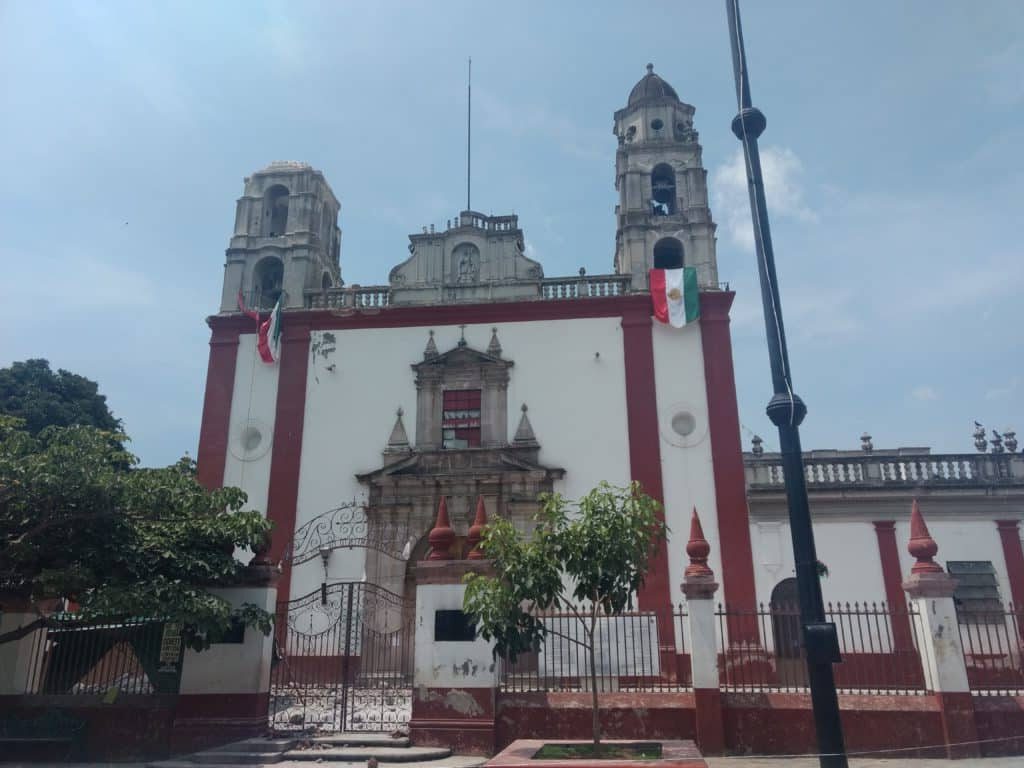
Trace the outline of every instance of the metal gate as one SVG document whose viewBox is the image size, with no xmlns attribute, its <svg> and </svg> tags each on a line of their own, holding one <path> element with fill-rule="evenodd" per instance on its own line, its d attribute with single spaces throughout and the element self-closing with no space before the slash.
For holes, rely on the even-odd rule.
<svg viewBox="0 0 1024 768">
<path fill-rule="evenodd" d="M 408 723 L 411 712 L 414 602 L 371 583 L 349 582 L 328 585 L 313 593 L 278 606 L 273 667 L 271 677 L 270 720 L 271 730 L 366 731 L 390 731 Z"/>
</svg>

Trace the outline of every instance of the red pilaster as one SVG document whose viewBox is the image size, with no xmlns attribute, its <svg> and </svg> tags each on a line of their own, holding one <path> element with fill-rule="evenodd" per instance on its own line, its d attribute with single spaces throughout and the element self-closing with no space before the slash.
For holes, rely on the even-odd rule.
<svg viewBox="0 0 1024 768">
<path fill-rule="evenodd" d="M 286 315 L 282 331 L 280 367 L 268 494 L 267 516 L 274 524 L 268 558 L 274 563 L 280 561 L 294 534 L 296 520 L 309 354 L 310 327 L 306 324 L 297 323 Z M 290 600 L 290 562 L 283 565 L 278 588 L 279 600 L 284 601 Z"/>
<path fill-rule="evenodd" d="M 745 488 L 745 481 L 729 323 L 729 311 L 735 295 L 731 291 L 715 292 L 701 292 L 701 331 L 716 501 L 724 601 L 731 607 L 752 610 L 757 606 L 752 551 Z M 756 625 L 752 625 L 755 636 L 745 639 L 757 640 Z"/>
<path fill-rule="evenodd" d="M 651 310 L 649 301 L 623 312 L 622 319 L 629 449 L 632 480 L 640 483 L 645 493 L 663 504 L 664 498 L 661 467 L 660 442 L 657 414 Z M 644 586 L 638 596 L 639 609 L 644 610 L 668 611 L 672 606 L 668 564 L 667 543 L 663 538 L 659 545 Z M 659 621 L 659 641 L 664 645 L 673 643 L 672 621 Z M 663 513 L 658 516 L 664 521 Z"/>
<path fill-rule="evenodd" d="M 1002 546 L 1012 598 L 1015 607 L 1019 609 L 1024 608 L 1024 555 L 1018 526 L 1019 520 L 997 520 L 996 523 Z"/>
<path fill-rule="evenodd" d="M 238 327 L 216 325 L 212 332 L 207 375 L 197 457 L 197 478 L 199 483 L 211 490 L 222 486 L 229 436 L 230 420 L 239 338 Z"/>
<path fill-rule="evenodd" d="M 889 608 L 893 633 L 894 651 L 913 651 L 914 648 L 909 617 L 906 606 L 906 600 L 902 585 L 903 581 L 896 538 L 894 520 L 874 521 L 886 598 Z"/>
</svg>

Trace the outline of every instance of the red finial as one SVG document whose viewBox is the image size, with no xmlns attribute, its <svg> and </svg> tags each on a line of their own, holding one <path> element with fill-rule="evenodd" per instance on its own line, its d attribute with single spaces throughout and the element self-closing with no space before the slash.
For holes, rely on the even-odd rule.
<svg viewBox="0 0 1024 768">
<path fill-rule="evenodd" d="M 437 517 L 434 528 L 430 531 L 428 539 L 432 549 L 427 560 L 445 560 L 452 559 L 450 548 L 454 541 L 455 535 L 449 521 L 446 503 L 446 498 L 442 496 L 439 504 Z"/>
<path fill-rule="evenodd" d="M 915 557 L 916 561 L 911 570 L 911 574 L 934 573 L 943 573 L 943 568 L 932 560 L 937 553 L 939 547 L 931 536 L 920 510 L 916 498 L 912 505 L 910 524 L 911 529 L 908 550 L 911 555 Z"/>
<path fill-rule="evenodd" d="M 710 550 L 710 544 L 705 538 L 696 508 L 694 507 L 691 520 L 690 537 L 686 547 L 686 552 L 690 559 L 690 563 L 684 571 L 684 576 L 691 577 L 712 576 L 713 574 L 707 563 Z"/>
<path fill-rule="evenodd" d="M 483 530 L 487 523 L 487 518 L 483 496 L 481 494 L 478 498 L 475 517 L 474 521 L 468 532 L 467 542 L 469 547 L 469 551 L 467 559 L 474 560 L 480 560 L 486 558 L 479 547 L 482 536 Z"/>
</svg>

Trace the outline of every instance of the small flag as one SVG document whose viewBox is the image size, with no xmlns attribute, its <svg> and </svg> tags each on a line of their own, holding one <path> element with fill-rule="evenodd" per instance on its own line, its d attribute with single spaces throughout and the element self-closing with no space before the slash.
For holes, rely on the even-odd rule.
<svg viewBox="0 0 1024 768">
<path fill-rule="evenodd" d="M 280 355 L 281 318 L 279 298 L 268 319 L 259 326 L 257 346 L 257 350 L 262 361 L 269 364 L 278 360 Z"/>
<path fill-rule="evenodd" d="M 699 296 L 696 269 L 692 267 L 673 269 L 651 269 L 649 273 L 650 289 L 653 305 L 653 313 L 655 318 L 674 327 L 681 327 L 699 318 Z"/>
</svg>

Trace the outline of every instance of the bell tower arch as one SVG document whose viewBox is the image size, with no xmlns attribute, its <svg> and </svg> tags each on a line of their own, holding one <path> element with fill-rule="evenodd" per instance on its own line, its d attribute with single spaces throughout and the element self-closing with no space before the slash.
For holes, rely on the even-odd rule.
<svg viewBox="0 0 1024 768">
<path fill-rule="evenodd" d="M 681 101 L 673 87 L 654 72 L 653 65 L 647 64 L 647 74 L 632 89 L 626 106 L 614 114 L 614 133 L 618 140 L 615 187 L 618 192 L 615 271 L 620 274 L 632 274 L 634 289 L 646 289 L 649 268 L 689 265 L 697 269 L 699 284 L 704 288 L 718 283 L 715 249 L 715 227 L 708 204 L 706 177 L 697 131 L 693 127 L 694 107 Z"/>
</svg>

